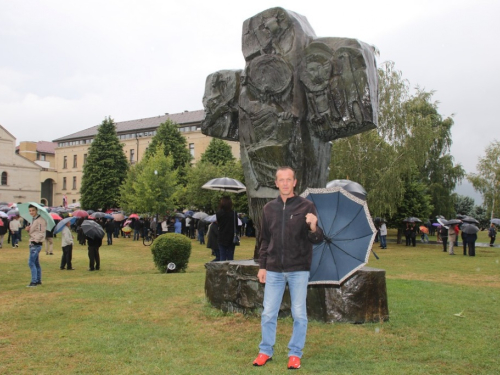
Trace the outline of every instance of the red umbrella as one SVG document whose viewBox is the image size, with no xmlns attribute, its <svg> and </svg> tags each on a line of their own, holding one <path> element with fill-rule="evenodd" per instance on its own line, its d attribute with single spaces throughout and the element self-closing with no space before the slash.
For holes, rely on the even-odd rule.
<svg viewBox="0 0 500 375">
<path fill-rule="evenodd" d="M 135 214 L 131 214 L 128 218 L 130 219 L 134 218 L 139 219 L 139 216 L 138 215 L 134 213 Z"/>
<path fill-rule="evenodd" d="M 62 217 L 56 213 L 52 212 L 51 211 L 50 216 L 55 220 L 62 220 Z"/>
<path fill-rule="evenodd" d="M 84 218 L 88 217 L 88 213 L 85 211 L 81 210 L 77 210 L 72 213 L 73 218 L 74 217 L 78 217 L 79 218 L 84 217 Z"/>
</svg>

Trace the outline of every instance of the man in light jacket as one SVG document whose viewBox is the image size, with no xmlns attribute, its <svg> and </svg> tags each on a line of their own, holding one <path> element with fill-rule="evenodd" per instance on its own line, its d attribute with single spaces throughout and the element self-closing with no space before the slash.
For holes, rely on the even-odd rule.
<svg viewBox="0 0 500 375">
<path fill-rule="evenodd" d="M 45 239 L 47 224 L 45 220 L 39 215 L 36 207 L 32 205 L 29 205 L 29 213 L 33 218 L 32 223 L 25 228 L 29 233 L 30 237 L 29 248 L 30 254 L 28 263 L 31 271 L 31 282 L 27 287 L 35 287 L 42 284 L 41 279 L 42 275 L 39 260 L 39 254 L 42 248 L 42 245 Z"/>
</svg>

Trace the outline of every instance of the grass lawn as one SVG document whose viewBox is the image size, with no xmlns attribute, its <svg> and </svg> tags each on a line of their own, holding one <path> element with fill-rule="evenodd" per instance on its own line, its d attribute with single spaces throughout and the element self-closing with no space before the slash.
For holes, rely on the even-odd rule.
<svg viewBox="0 0 500 375">
<path fill-rule="evenodd" d="M 179 274 L 161 274 L 155 269 L 149 248 L 128 239 L 116 239 L 114 245 L 101 247 L 101 271 L 89 272 L 86 248 L 76 244 L 74 251 L 73 271 L 60 271 L 60 238 L 55 239 L 55 256 L 40 254 L 43 276 L 43 287 L 25 288 L 30 279 L 26 233 L 19 249 L 12 249 L 4 240 L 4 248 L 0 250 L 0 374 L 269 374 L 287 374 L 287 346 L 292 326 L 291 318 L 279 320 L 274 360 L 261 369 L 250 365 L 258 351 L 260 336 L 260 318 L 240 315 L 225 315 L 209 306 L 204 297 L 205 263 L 212 258 L 208 249 L 193 240 L 193 249 L 187 272 Z M 477 257 L 450 256 L 442 252 L 440 245 L 418 245 L 414 249 L 389 242 L 387 251 L 375 248 L 380 260 L 370 257 L 369 266 L 386 269 L 390 317 L 390 322 L 358 325 L 310 322 L 301 370 L 301 374 L 499 374 L 500 365 L 500 248 L 476 248 Z M 236 252 L 236 259 L 250 259 L 253 254 L 254 239 L 243 238 Z"/>
</svg>

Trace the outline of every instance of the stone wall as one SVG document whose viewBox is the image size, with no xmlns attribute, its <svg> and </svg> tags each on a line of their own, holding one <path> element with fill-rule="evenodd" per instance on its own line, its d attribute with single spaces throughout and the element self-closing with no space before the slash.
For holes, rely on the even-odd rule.
<svg viewBox="0 0 500 375">
<path fill-rule="evenodd" d="M 363 267 L 340 286 L 334 285 L 310 285 L 308 289 L 307 308 L 309 319 L 330 323 L 335 322 L 359 323 L 387 321 L 389 317 L 387 295 L 384 270 L 367 267 Z M 263 308 L 262 304 L 265 286 L 258 282 L 257 275 L 259 267 L 253 260 L 244 260 L 242 261 L 220 262 L 212 262 L 205 264 L 206 270 L 205 293 L 212 306 L 226 312 L 236 312 L 260 315 Z M 287 288 L 280 309 L 279 317 L 291 316 L 290 296 Z"/>
</svg>

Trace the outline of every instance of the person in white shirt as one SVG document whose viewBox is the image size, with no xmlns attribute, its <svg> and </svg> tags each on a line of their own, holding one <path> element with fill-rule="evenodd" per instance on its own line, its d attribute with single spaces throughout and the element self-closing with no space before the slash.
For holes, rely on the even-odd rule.
<svg viewBox="0 0 500 375">
<path fill-rule="evenodd" d="M 73 237 L 70 228 L 72 222 L 67 222 L 65 226 L 62 231 L 62 256 L 60 268 L 62 270 L 66 269 L 69 270 L 73 270 L 72 263 Z"/>
</svg>

